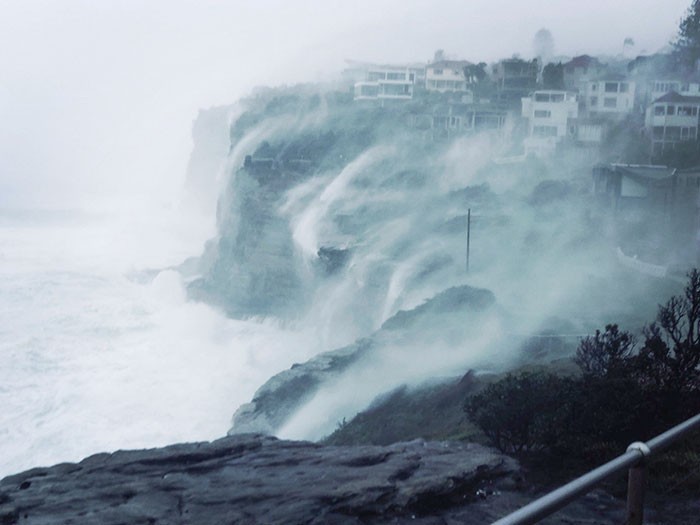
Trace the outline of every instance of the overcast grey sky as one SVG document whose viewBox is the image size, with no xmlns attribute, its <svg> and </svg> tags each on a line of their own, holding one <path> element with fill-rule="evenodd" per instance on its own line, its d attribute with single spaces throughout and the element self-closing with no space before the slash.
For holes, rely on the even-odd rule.
<svg viewBox="0 0 700 525">
<path fill-rule="evenodd" d="M 52 205 L 58 207 L 95 203 L 106 197 L 134 198 L 160 193 L 163 200 L 173 199 L 181 184 L 191 144 L 190 125 L 199 107 L 230 103 L 256 85 L 288 83 L 314 79 L 342 69 L 344 57 L 375 61 L 427 61 L 438 47 L 453 56 L 474 61 L 490 61 L 516 53 L 530 57 L 534 33 L 543 26 L 552 32 L 557 54 L 619 54 L 625 37 L 633 37 L 638 53 L 656 51 L 672 39 L 690 0 L 569 0 L 545 1 L 503 0 L 348 0 L 259 1 L 167 0 L 0 0 L 0 206 Z"/>
</svg>

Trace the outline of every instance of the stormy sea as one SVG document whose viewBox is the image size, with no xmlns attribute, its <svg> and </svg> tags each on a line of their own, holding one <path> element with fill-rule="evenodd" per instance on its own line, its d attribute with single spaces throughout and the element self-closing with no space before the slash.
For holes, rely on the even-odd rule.
<svg viewBox="0 0 700 525">
<path fill-rule="evenodd" d="M 180 273 L 167 269 L 198 253 L 209 232 L 209 223 L 199 217 L 169 210 L 144 213 L 87 213 L 79 211 L 13 210 L 0 210 L 0 440 L 0 477 L 35 466 L 78 460 L 98 451 L 161 446 L 176 442 L 215 439 L 227 433 L 233 408 L 246 401 L 268 376 L 307 356 L 290 353 L 290 347 L 314 351 L 299 332 L 292 332 L 268 322 L 233 320 L 202 303 L 187 302 Z"/>
</svg>

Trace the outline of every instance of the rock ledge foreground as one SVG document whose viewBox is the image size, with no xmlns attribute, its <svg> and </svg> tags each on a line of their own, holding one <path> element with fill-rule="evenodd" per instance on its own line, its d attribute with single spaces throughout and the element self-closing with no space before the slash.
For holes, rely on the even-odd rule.
<svg viewBox="0 0 700 525">
<path fill-rule="evenodd" d="M 496 480 L 504 480 L 518 471 L 515 461 L 492 450 L 475 444 L 433 443 L 418 440 L 389 446 L 336 447 L 304 442 L 285 441 L 262 435 L 237 435 L 212 442 L 175 445 L 160 449 L 97 454 L 75 464 L 62 464 L 47 468 L 37 468 L 0 480 L 0 524 L 24 523 L 133 524 L 179 523 L 216 524 L 283 524 L 380 523 L 423 522 L 426 518 L 439 516 L 449 509 L 466 505 Z"/>
<path fill-rule="evenodd" d="M 333 446 L 282 440 L 257 434 L 241 434 L 206 443 L 179 444 L 157 449 L 97 454 L 76 464 L 66 463 L 47 468 L 37 468 L 0 480 L 0 525 L 29 524 L 131 525 L 168 524 L 280 524 L 291 525 L 376 524 L 465 525 L 488 524 L 525 504 L 534 494 L 519 491 L 520 468 L 513 459 L 478 444 L 414 441 L 385 446 Z M 607 524 L 620 523 L 621 502 L 602 492 L 595 492 L 542 523 L 588 523 Z"/>
</svg>

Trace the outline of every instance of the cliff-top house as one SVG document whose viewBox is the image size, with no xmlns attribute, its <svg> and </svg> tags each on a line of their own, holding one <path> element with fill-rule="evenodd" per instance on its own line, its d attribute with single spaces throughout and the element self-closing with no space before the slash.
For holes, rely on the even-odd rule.
<svg viewBox="0 0 700 525">
<path fill-rule="evenodd" d="M 575 132 L 574 122 L 578 115 L 578 102 L 576 93 L 562 90 L 541 90 L 533 92 L 529 97 L 522 97 L 522 117 L 527 120 L 527 136 L 524 141 L 525 155 L 533 154 L 539 156 L 545 156 L 553 153 L 558 143 L 568 136 L 573 136 Z"/>
<path fill-rule="evenodd" d="M 464 70 L 468 66 L 473 64 L 465 60 L 440 60 L 432 63 L 426 67 L 425 84 L 426 90 L 430 91 L 445 92 L 458 92 L 465 93 L 469 92 L 467 85 L 467 81 Z"/>
<path fill-rule="evenodd" d="M 687 96 L 671 91 L 653 101 L 647 108 L 645 118 L 645 127 L 651 142 L 651 153 L 653 157 L 657 157 L 670 149 L 674 148 L 681 142 L 697 140 L 700 109 L 700 96 Z"/>
<path fill-rule="evenodd" d="M 402 65 L 383 65 L 348 61 L 350 67 L 345 70 L 344 75 L 347 79 L 353 82 L 354 100 L 377 100 L 381 101 L 390 100 L 409 100 L 413 98 L 415 86 L 423 82 L 425 77 L 425 67 L 416 64 Z"/>
<path fill-rule="evenodd" d="M 621 120 L 634 110 L 636 82 L 623 75 L 612 73 L 585 82 L 582 103 L 585 113 L 590 117 L 599 117 L 614 120 Z"/>
</svg>

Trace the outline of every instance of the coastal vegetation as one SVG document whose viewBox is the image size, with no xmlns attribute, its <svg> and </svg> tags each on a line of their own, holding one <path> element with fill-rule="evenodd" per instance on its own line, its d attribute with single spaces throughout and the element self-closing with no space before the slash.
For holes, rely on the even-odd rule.
<svg viewBox="0 0 700 525">
<path fill-rule="evenodd" d="M 556 465 L 565 470 L 591 468 L 618 455 L 633 441 L 647 440 L 700 411 L 700 272 L 695 269 L 689 272 L 684 292 L 659 306 L 656 320 L 642 329 L 639 338 L 612 323 L 581 340 L 574 359 L 579 371 L 574 374 L 563 374 L 547 369 L 509 374 L 467 399 L 464 408 L 469 417 L 483 432 L 489 442 L 503 452 L 517 455 L 533 464 L 536 469 Z M 667 477 L 686 481 L 685 488 L 698 486 L 697 468 L 700 463 L 700 447 L 690 442 L 656 462 L 656 469 Z M 682 479 L 695 472 L 693 480 Z"/>
</svg>

